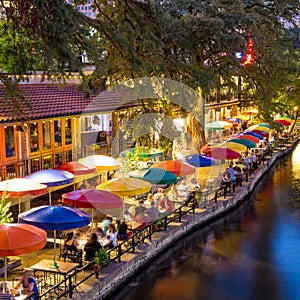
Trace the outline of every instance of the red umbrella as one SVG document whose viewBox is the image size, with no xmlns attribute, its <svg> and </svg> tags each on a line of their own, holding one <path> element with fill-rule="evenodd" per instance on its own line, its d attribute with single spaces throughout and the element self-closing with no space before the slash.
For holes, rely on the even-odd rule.
<svg viewBox="0 0 300 300">
<path fill-rule="evenodd" d="M 62 202 L 69 205 L 80 208 L 91 208 L 92 212 L 91 223 L 93 228 L 93 208 L 100 209 L 122 208 L 123 204 L 123 199 L 116 195 L 110 192 L 101 190 L 87 189 L 81 190 L 76 190 L 62 195 Z"/>
<path fill-rule="evenodd" d="M 261 130 L 246 130 L 249 132 L 253 132 L 260 135 L 264 137 L 268 137 L 269 134 L 267 134 L 269 133 Z"/>
<path fill-rule="evenodd" d="M 75 175 L 83 175 L 92 174 L 96 172 L 96 168 L 90 167 L 87 166 L 79 162 L 73 161 L 71 162 L 67 162 L 56 167 L 55 169 L 67 171 Z"/>
<path fill-rule="evenodd" d="M 117 208 L 121 208 L 123 204 L 123 199 L 116 195 L 110 192 L 102 190 L 88 189 L 81 190 L 76 190 L 62 195 L 62 202 L 69 205 L 81 208 L 93 208 L 104 209 Z"/>
<path fill-rule="evenodd" d="M 214 148 L 205 154 L 215 159 L 225 159 L 229 160 L 238 158 L 240 155 L 239 153 L 230 149 L 224 148 Z"/>
<path fill-rule="evenodd" d="M 7 256 L 15 256 L 24 254 L 36 251 L 43 248 L 47 242 L 47 233 L 43 230 L 32 225 L 26 224 L 2 224 L 0 227 L 0 257 L 5 257 L 5 270 L 4 279 L 6 282 L 7 274 Z"/>
<path fill-rule="evenodd" d="M 182 176 L 190 175 L 195 173 L 195 167 L 192 166 L 184 162 L 180 161 L 167 160 L 165 161 L 158 162 L 153 164 L 152 168 L 159 168 L 173 173 L 179 177 Z"/>
<path fill-rule="evenodd" d="M 288 121 L 290 120 L 284 119 L 279 118 L 273 121 L 276 123 L 278 123 L 285 126 L 290 126 L 292 124 L 292 120 Z"/>
<path fill-rule="evenodd" d="M 260 139 L 256 137 L 246 134 L 242 134 L 238 135 L 235 135 L 234 138 L 242 139 L 246 139 L 253 142 L 257 144 L 258 142 L 259 144 Z"/>
</svg>

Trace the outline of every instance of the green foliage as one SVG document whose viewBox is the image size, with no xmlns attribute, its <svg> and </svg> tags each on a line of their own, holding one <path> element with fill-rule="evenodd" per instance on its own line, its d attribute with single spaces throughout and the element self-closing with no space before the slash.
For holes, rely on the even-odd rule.
<svg viewBox="0 0 300 300">
<path fill-rule="evenodd" d="M 96 252 L 94 260 L 94 264 L 99 267 L 102 268 L 107 267 L 110 263 L 109 255 L 106 250 L 105 250 L 101 248 L 100 250 Z"/>
<path fill-rule="evenodd" d="M 10 206 L 10 202 L 6 203 L 6 198 L 7 192 L 4 190 L 1 196 L 0 209 L 0 224 L 6 223 L 10 223 L 13 222 L 12 214 L 13 213 L 9 211 Z"/>
</svg>

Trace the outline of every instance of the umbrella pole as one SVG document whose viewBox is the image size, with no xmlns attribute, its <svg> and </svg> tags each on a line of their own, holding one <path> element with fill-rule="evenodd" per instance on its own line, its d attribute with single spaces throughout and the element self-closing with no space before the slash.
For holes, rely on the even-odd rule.
<svg viewBox="0 0 300 300">
<path fill-rule="evenodd" d="M 56 260 L 56 231 L 55 229 L 53 234 L 54 240 L 54 262 L 52 266 L 49 267 L 56 269 L 58 268 L 58 266 Z"/>
<path fill-rule="evenodd" d="M 7 280 L 7 257 L 5 257 L 4 260 L 4 283 L 6 282 Z M 5 283 L 4 285 L 3 283 L 3 292 L 5 292 Z"/>
<path fill-rule="evenodd" d="M 93 230 L 94 217 L 93 216 L 93 209 L 92 207 L 91 217 L 92 215 L 91 222 L 91 229 Z"/>
<path fill-rule="evenodd" d="M 21 204 L 20 197 L 18 197 L 18 208 L 20 214 L 21 212 Z"/>
<path fill-rule="evenodd" d="M 49 194 L 49 204 L 50 206 L 52 201 L 51 200 L 51 192 L 52 191 L 48 190 Z"/>
</svg>

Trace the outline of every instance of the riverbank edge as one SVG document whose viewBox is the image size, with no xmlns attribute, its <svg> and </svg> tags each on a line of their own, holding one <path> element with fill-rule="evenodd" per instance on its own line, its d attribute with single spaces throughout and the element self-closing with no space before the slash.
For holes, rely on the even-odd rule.
<svg viewBox="0 0 300 300">
<path fill-rule="evenodd" d="M 154 233 L 153 241 L 148 241 L 141 251 L 137 250 L 134 256 L 127 261 L 123 261 L 120 263 L 113 263 L 107 268 L 102 271 L 99 280 L 92 286 L 90 290 L 84 293 L 80 299 L 84 300 L 89 299 L 93 300 L 106 299 L 122 285 L 132 277 L 140 270 L 148 264 L 176 241 L 182 238 L 190 232 L 215 220 L 225 215 L 236 208 L 246 199 L 251 195 L 262 178 L 266 175 L 276 162 L 292 152 L 299 142 L 300 138 L 298 136 L 290 145 L 283 149 L 278 151 L 253 174 L 253 178 L 249 178 L 248 182 L 244 182 L 242 187 L 238 188 L 234 194 L 230 194 L 223 203 L 218 203 L 204 212 L 197 212 L 189 214 L 182 220 L 181 224 L 162 232 L 158 232 L 156 237 Z"/>
</svg>

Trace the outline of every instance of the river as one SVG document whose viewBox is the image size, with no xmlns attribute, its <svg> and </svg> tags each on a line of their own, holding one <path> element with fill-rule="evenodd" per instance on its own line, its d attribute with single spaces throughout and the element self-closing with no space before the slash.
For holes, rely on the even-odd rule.
<svg viewBox="0 0 300 300">
<path fill-rule="evenodd" d="M 209 300 L 255 300 L 266 299 L 279 300 L 300 299 L 300 153 L 300 145 L 298 145 L 290 156 L 278 162 L 262 180 L 250 198 L 237 209 L 212 224 L 198 229 L 176 243 L 168 250 L 154 260 L 145 268 L 123 286 L 118 292 L 106 299 L 121 300 Z"/>
</svg>

